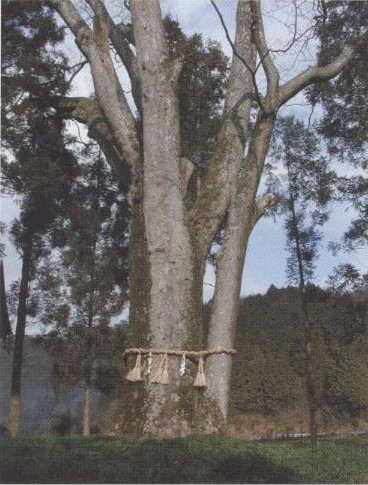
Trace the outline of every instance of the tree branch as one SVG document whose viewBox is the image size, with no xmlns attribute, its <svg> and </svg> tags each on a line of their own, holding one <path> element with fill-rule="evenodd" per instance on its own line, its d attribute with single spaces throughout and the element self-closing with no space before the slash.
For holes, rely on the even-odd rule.
<svg viewBox="0 0 368 485">
<path fill-rule="evenodd" d="M 248 70 L 251 75 L 255 94 L 256 99 L 261 109 L 263 109 L 263 105 L 260 93 L 259 94 L 258 86 L 256 80 L 256 71 L 246 60 L 242 55 L 240 55 L 234 43 L 231 38 L 223 17 L 214 0 L 210 0 L 219 18 L 227 39 L 231 47 L 234 54 L 244 65 Z"/>
<path fill-rule="evenodd" d="M 84 20 L 75 6 L 70 0 L 48 0 L 48 4 L 52 6 L 60 15 L 63 19 L 74 35 L 78 46 L 87 59 L 90 57 L 91 49 L 94 43 L 92 31 Z"/>
<path fill-rule="evenodd" d="M 314 66 L 308 68 L 303 72 L 284 84 L 280 88 L 279 105 L 282 105 L 299 92 L 310 84 L 331 79 L 337 75 L 353 60 L 357 53 L 358 49 L 362 46 L 367 44 L 368 38 L 368 32 L 365 32 L 344 48 L 338 57 L 325 66 Z"/>
<path fill-rule="evenodd" d="M 135 55 L 129 46 L 129 42 L 126 37 L 129 35 L 132 36 L 132 29 L 127 30 L 123 24 L 115 24 L 108 12 L 105 6 L 101 0 L 86 0 L 95 14 L 96 15 L 102 13 L 107 20 L 109 25 L 109 37 L 117 53 L 124 65 L 127 71 L 131 81 L 133 98 L 139 112 L 141 112 L 141 89 L 137 63 Z"/>
<path fill-rule="evenodd" d="M 276 196 L 271 193 L 269 193 L 265 195 L 263 199 L 256 204 L 254 218 L 252 223 L 252 227 L 256 226 L 255 225 L 266 212 L 272 207 L 277 204 L 278 200 Z"/>
<path fill-rule="evenodd" d="M 76 68 L 74 72 L 72 74 L 68 80 L 68 83 L 71 84 L 74 78 L 75 78 L 88 62 L 87 60 L 81 62 L 72 68 Z"/>
<path fill-rule="evenodd" d="M 238 56 L 233 56 L 225 102 L 224 116 L 215 151 L 206 177 L 202 182 L 200 191 L 195 206 L 190 213 L 190 219 L 197 237 L 199 246 L 206 252 L 223 220 L 231 202 L 244 153 L 244 147 L 248 130 L 249 117 L 252 104 L 252 96 L 254 88 L 254 78 L 252 74 L 255 68 L 256 60 L 256 49 L 252 39 L 251 26 L 249 20 L 251 16 L 250 1 L 238 1 L 236 17 L 236 32 L 234 46 Z"/>
<path fill-rule="evenodd" d="M 267 88 L 266 99 L 262 108 L 267 112 L 276 111 L 278 104 L 279 73 L 277 68 L 272 59 L 269 48 L 268 48 L 265 36 L 261 10 L 261 5 L 259 0 L 255 0 L 250 3 L 251 7 L 253 22 L 253 34 L 260 60 L 265 72 L 267 80 Z"/>
<path fill-rule="evenodd" d="M 72 119 L 77 121 L 86 125 L 88 129 L 88 136 L 96 141 L 102 149 L 108 162 L 120 180 L 124 187 L 128 187 L 129 179 L 129 164 L 125 161 L 123 156 L 116 144 L 112 136 L 110 128 L 97 101 L 83 97 L 59 97 L 50 99 L 50 105 L 55 108 L 60 116 L 64 119 Z"/>
<path fill-rule="evenodd" d="M 140 150 L 134 118 L 126 99 L 114 68 L 110 54 L 109 41 L 109 23 L 103 8 L 99 8 L 94 20 L 94 29 L 93 33 L 70 0 L 49 0 L 49 4 L 59 13 L 74 34 L 79 48 L 89 61 L 96 95 L 105 118 L 108 123 L 116 145 L 118 149 L 134 174 L 140 158 Z"/>
</svg>

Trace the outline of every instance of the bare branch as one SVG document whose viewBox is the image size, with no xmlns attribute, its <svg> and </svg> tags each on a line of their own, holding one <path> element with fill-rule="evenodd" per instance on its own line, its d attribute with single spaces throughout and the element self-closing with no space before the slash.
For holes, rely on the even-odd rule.
<svg viewBox="0 0 368 485">
<path fill-rule="evenodd" d="M 266 100 L 264 104 L 263 109 L 267 111 L 273 111 L 277 108 L 278 102 L 279 73 L 273 61 L 266 41 L 262 17 L 260 1 L 258 0 L 251 1 L 251 8 L 253 20 L 253 33 L 259 56 L 267 78 L 267 87 Z"/>
<path fill-rule="evenodd" d="M 298 16 L 298 7 L 296 3 L 296 0 L 293 0 L 294 10 L 294 31 L 292 39 L 289 41 L 285 48 L 277 49 L 270 49 L 270 52 L 277 53 L 285 53 L 290 50 L 296 41 L 297 40 L 297 36 Z"/>
<path fill-rule="evenodd" d="M 116 144 L 111 134 L 110 128 L 97 101 L 83 97 L 59 97 L 50 99 L 50 104 L 54 107 L 62 118 L 74 120 L 86 125 L 88 129 L 88 136 L 97 141 L 104 152 L 107 160 L 123 184 L 127 186 L 129 178 L 128 171 L 129 173 L 128 165 L 124 159 L 123 155 Z"/>
<path fill-rule="evenodd" d="M 239 172 L 243 157 L 254 90 L 254 72 L 256 61 L 256 47 L 253 42 L 250 22 L 251 14 L 250 1 L 238 1 L 236 20 L 235 50 L 246 62 L 244 63 L 237 55 L 233 56 L 225 102 L 224 117 L 216 146 L 208 172 L 205 178 L 201 180 L 201 189 L 189 217 L 195 231 L 199 246 L 206 252 L 223 220 L 231 202 L 233 193 L 236 188 Z"/>
<path fill-rule="evenodd" d="M 225 33 L 227 39 L 232 49 L 235 56 L 241 61 L 251 74 L 254 88 L 255 94 L 256 99 L 261 109 L 263 109 L 263 105 L 256 81 L 256 69 L 253 69 L 248 63 L 244 57 L 240 55 L 234 43 L 231 38 L 223 17 L 214 0 L 210 0 L 219 18 Z"/>
<path fill-rule="evenodd" d="M 73 80 L 85 66 L 86 64 L 87 66 L 88 62 L 87 60 L 81 62 L 72 68 L 76 68 L 76 69 L 71 76 L 68 81 L 69 84 L 71 84 Z"/>
<path fill-rule="evenodd" d="M 331 79 L 340 73 L 354 58 L 359 48 L 367 43 L 368 39 L 368 33 L 365 32 L 344 48 L 338 57 L 325 66 L 316 67 L 318 66 L 310 67 L 280 87 L 279 105 L 286 103 L 291 98 L 310 84 Z"/>
<path fill-rule="evenodd" d="M 119 81 L 110 55 L 109 38 L 109 21 L 105 14 L 104 8 L 98 8 L 94 21 L 94 29 L 93 33 L 70 0 L 50 0 L 50 3 L 62 17 L 75 35 L 79 48 L 89 61 L 97 98 L 104 115 L 109 125 L 116 144 L 125 161 L 129 164 L 134 174 L 139 161 L 140 151 L 135 121 Z"/>
</svg>

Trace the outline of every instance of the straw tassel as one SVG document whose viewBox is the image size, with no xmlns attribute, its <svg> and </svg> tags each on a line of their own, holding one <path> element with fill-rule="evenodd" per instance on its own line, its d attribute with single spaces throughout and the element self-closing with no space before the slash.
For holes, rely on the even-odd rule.
<svg viewBox="0 0 368 485">
<path fill-rule="evenodd" d="M 193 384 L 196 387 L 206 387 L 206 377 L 204 373 L 204 366 L 203 357 L 199 357 L 198 370 L 197 375 Z"/>
<path fill-rule="evenodd" d="M 169 384 L 168 363 L 168 358 L 167 354 L 164 354 L 163 358 L 157 372 L 152 379 L 152 382 L 166 385 Z"/>
<path fill-rule="evenodd" d="M 143 379 L 142 375 L 142 371 L 141 354 L 138 354 L 134 368 L 131 371 L 130 370 L 126 376 L 126 380 L 133 382 L 142 381 Z"/>
</svg>

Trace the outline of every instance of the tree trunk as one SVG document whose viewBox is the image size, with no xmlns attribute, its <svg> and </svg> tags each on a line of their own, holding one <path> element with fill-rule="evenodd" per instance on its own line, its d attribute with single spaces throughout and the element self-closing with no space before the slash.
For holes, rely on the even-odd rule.
<svg viewBox="0 0 368 485">
<path fill-rule="evenodd" d="M 132 16 L 135 20 L 134 32 L 141 76 L 142 90 L 144 166 L 143 179 L 143 202 L 142 209 L 148 258 L 146 268 L 139 269 L 149 273 L 149 294 L 145 298 L 147 305 L 148 327 L 140 338 L 150 348 L 193 350 L 200 349 L 200 322 L 193 311 L 192 302 L 194 283 L 194 259 L 190 232 L 184 218 L 184 207 L 181 182 L 178 103 L 175 93 L 180 67 L 178 61 L 169 60 L 163 28 L 159 2 L 153 1 L 148 3 L 132 2 Z M 170 385 L 156 384 L 148 380 L 140 393 L 136 388 L 143 384 L 132 384 L 133 406 L 139 409 L 141 417 L 136 416 L 135 428 L 144 435 L 181 436 L 193 433 L 194 412 L 196 400 L 190 377 L 179 378 L 179 358 L 169 358 Z M 156 373 L 164 356 L 154 356 L 152 373 Z"/>
<path fill-rule="evenodd" d="M 32 244 L 30 236 L 25 244 L 23 252 L 22 270 L 20 286 L 15 337 L 13 360 L 11 387 L 11 393 L 9 405 L 8 420 L 8 432 L 10 437 L 15 438 L 18 436 L 20 427 L 21 398 L 21 385 L 24 341 L 25 333 L 27 307 L 28 287 L 30 280 L 30 276 L 32 253 Z"/>
<path fill-rule="evenodd" d="M 208 348 L 225 347 L 234 347 L 240 290 L 241 290 L 242 276 L 248 240 L 252 230 L 259 217 L 255 200 L 262 170 L 270 142 L 275 121 L 275 116 L 260 114 L 254 129 L 253 137 L 248 154 L 240 171 L 236 191 L 233 197 L 226 226 L 225 240 L 217 258 L 216 286 L 209 328 Z M 212 355 L 207 360 L 207 368 L 209 380 L 209 390 L 218 404 L 225 422 L 227 418 L 230 390 L 232 363 L 233 357 L 226 355 Z M 270 199 L 269 204 L 274 203 L 274 199 Z"/>
<path fill-rule="evenodd" d="M 147 348 L 190 350 L 199 350 L 203 348 L 202 311 L 203 279 L 208 249 L 212 242 L 207 238 L 199 236 L 187 217 L 183 201 L 181 169 L 178 102 L 176 94 L 178 77 L 181 69 L 180 59 L 169 59 L 163 28 L 159 2 L 154 0 L 146 3 L 132 2 L 133 28 L 142 88 L 143 136 L 143 206 L 135 208 L 132 229 L 133 242 L 131 246 L 131 313 L 128 346 L 140 344 Z M 204 390 L 193 387 L 198 362 L 188 363 L 187 375 L 179 377 L 180 358 L 169 357 L 170 385 L 152 383 L 150 378 L 144 383 L 128 384 L 126 395 L 131 402 L 124 402 L 129 414 L 121 424 L 123 429 L 146 435 L 173 436 L 183 436 L 199 432 L 215 433 L 220 431 L 224 422 L 217 401 L 204 394 Z M 231 89 L 227 102 L 228 117 L 220 142 L 221 154 L 239 161 L 242 157 L 251 101 L 250 93 L 251 81 L 246 67 L 237 59 L 235 63 L 236 73 L 231 82 Z M 239 34 L 237 42 L 242 44 L 244 55 L 249 56 L 255 61 L 255 52 L 248 53 L 244 47 L 250 45 L 250 28 L 245 33 Z M 157 370 L 163 355 L 153 356 L 153 374 Z M 143 308 L 139 311 L 137 297 L 144 287 Z M 238 79 L 238 73 L 243 73 L 249 82 L 244 86 Z M 245 16 L 248 10 L 241 3 L 239 17 Z M 134 237 L 134 229 L 143 234 L 144 227 L 144 237 Z M 143 255 L 143 264 L 133 260 Z M 134 366 L 134 358 L 130 357 L 129 365 Z M 137 249 L 140 243 L 142 250 Z"/>
<path fill-rule="evenodd" d="M 148 250 L 144 222 L 143 205 L 139 203 L 133 208 L 129 259 L 130 269 L 130 320 L 127 347 L 159 348 L 189 350 L 198 350 L 203 349 L 202 321 L 204 262 L 195 261 L 194 241 L 187 256 L 187 262 L 182 255 L 182 264 L 186 266 L 184 274 L 187 281 L 178 281 L 180 274 L 175 273 L 176 265 L 172 262 L 173 268 L 163 276 L 161 281 L 155 281 L 155 285 L 160 285 L 160 291 L 156 292 L 154 298 L 160 298 L 160 313 L 155 320 L 149 318 L 152 308 L 152 264 L 157 268 L 157 263 Z M 125 434 L 173 437 L 205 432 L 216 433 L 220 431 L 222 420 L 217 408 L 204 399 L 204 390 L 193 387 L 197 369 L 197 361 L 187 361 L 186 374 L 181 378 L 179 371 L 181 361 L 179 357 L 169 357 L 169 373 L 170 383 L 166 385 L 151 383 L 163 356 L 154 356 L 151 375 L 144 375 L 144 382 L 133 383 L 125 381 L 122 387 L 122 407 L 114 431 Z M 169 300 L 173 298 L 171 292 L 175 288 L 185 289 L 185 284 L 188 291 L 171 305 Z M 131 356 L 127 359 L 125 371 L 134 366 L 136 356 Z"/>
<path fill-rule="evenodd" d="M 85 369 L 85 382 L 84 395 L 83 418 L 83 422 L 82 433 L 83 437 L 89 437 L 91 433 L 91 405 L 92 385 L 91 381 L 93 369 L 93 364 L 94 360 L 92 339 L 93 321 L 95 313 L 96 272 L 96 253 L 97 241 L 94 233 L 91 230 L 91 248 L 92 256 L 90 272 L 90 282 L 88 308 L 86 335 L 86 347 L 87 351 Z M 98 201 L 96 197 L 92 203 L 92 207 L 96 212 L 98 209 Z M 99 181 L 97 181 L 97 188 L 99 185 Z"/>
<path fill-rule="evenodd" d="M 12 335 L 12 331 L 8 313 L 7 302 L 6 297 L 5 282 L 3 262 L 4 261 L 0 260 L 0 339 L 5 341 L 8 336 Z"/>
<path fill-rule="evenodd" d="M 298 267 L 300 302 L 300 308 L 304 326 L 304 340 L 306 356 L 306 377 L 305 382 L 307 397 L 309 416 L 309 432 L 312 443 L 315 443 L 317 439 L 317 409 L 315 391 L 312 368 L 312 343 L 307 299 L 304 273 L 303 260 L 300 241 L 300 236 L 295 207 L 294 195 L 290 194 L 289 206 L 291 211 L 295 237 L 295 248 L 297 259 Z M 288 165 L 288 175 L 290 181 L 290 170 Z"/>
<path fill-rule="evenodd" d="M 92 388 L 90 378 L 86 377 L 85 381 L 84 394 L 83 420 L 83 424 L 82 433 L 83 437 L 89 437 L 91 433 L 91 406 Z"/>
</svg>

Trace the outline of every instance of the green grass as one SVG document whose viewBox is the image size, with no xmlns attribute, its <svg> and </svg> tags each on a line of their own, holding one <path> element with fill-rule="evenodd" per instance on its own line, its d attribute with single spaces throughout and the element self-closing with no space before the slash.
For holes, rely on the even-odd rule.
<svg viewBox="0 0 368 485">
<path fill-rule="evenodd" d="M 40 438 L 11 440 L 4 437 L 0 441 L 0 477 L 2 483 L 368 483 L 367 447 L 363 439 L 321 441 L 314 447 L 304 441 L 274 442 L 255 442 L 219 437 L 197 437 L 169 440 L 149 439 L 141 440 L 135 439 L 96 437 L 85 439 L 78 437 L 57 438 L 44 437 Z"/>
</svg>

